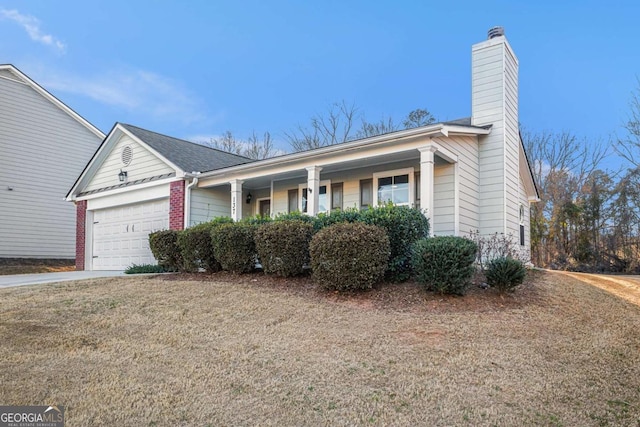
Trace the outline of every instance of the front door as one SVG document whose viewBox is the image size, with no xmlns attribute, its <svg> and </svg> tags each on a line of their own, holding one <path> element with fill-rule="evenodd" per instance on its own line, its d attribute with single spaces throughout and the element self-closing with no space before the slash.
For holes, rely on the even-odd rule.
<svg viewBox="0 0 640 427">
<path fill-rule="evenodd" d="M 269 217 L 270 215 L 270 199 L 266 199 L 264 200 L 260 200 L 259 203 L 259 212 L 260 216 L 265 217 Z"/>
</svg>

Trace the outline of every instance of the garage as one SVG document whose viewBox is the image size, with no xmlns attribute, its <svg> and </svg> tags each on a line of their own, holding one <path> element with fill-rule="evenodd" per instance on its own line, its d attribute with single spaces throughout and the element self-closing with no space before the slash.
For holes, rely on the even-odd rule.
<svg viewBox="0 0 640 427">
<path fill-rule="evenodd" d="M 92 233 L 93 239 L 92 263 L 93 270 L 123 270 L 133 264 L 155 264 L 156 262 L 149 248 L 148 236 L 151 232 L 169 228 L 169 198 L 103 209 L 93 211 L 93 217 Z"/>
</svg>

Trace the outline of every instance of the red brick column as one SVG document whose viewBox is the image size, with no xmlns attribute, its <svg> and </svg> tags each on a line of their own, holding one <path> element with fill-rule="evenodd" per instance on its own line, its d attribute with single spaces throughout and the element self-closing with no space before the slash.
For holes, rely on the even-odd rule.
<svg viewBox="0 0 640 427">
<path fill-rule="evenodd" d="M 170 200 L 169 223 L 169 228 L 173 230 L 184 230 L 184 213 L 185 191 L 185 181 L 175 181 L 170 183 Z"/>
<path fill-rule="evenodd" d="M 85 255 L 86 233 L 86 222 L 87 200 L 76 202 L 77 215 L 76 222 L 76 256 L 75 260 L 76 266 L 76 270 L 85 270 Z"/>
</svg>

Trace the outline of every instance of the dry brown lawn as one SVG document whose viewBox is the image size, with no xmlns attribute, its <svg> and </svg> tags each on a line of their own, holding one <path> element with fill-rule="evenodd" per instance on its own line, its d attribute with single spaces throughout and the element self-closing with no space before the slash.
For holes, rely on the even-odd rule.
<svg viewBox="0 0 640 427">
<path fill-rule="evenodd" d="M 66 404 L 68 426 L 213 426 L 232 425 L 291 426 L 316 425 L 453 426 L 463 425 L 640 426 L 640 307 L 592 286 L 559 274 L 543 273 L 514 294 L 503 296 L 477 289 L 461 299 L 425 293 L 413 284 L 387 285 L 365 294 L 341 295 L 318 290 L 306 279 L 276 281 L 257 275 L 174 276 L 113 278 L 0 290 L 0 404 Z"/>
</svg>

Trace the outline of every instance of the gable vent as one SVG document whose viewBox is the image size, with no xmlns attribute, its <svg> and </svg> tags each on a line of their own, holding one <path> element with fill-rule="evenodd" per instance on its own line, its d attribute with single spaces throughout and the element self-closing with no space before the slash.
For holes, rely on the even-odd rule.
<svg viewBox="0 0 640 427">
<path fill-rule="evenodd" d="M 133 150 L 132 150 L 131 146 L 127 145 L 122 150 L 121 157 L 122 163 L 126 166 L 127 166 L 131 163 L 133 154 Z"/>
</svg>

